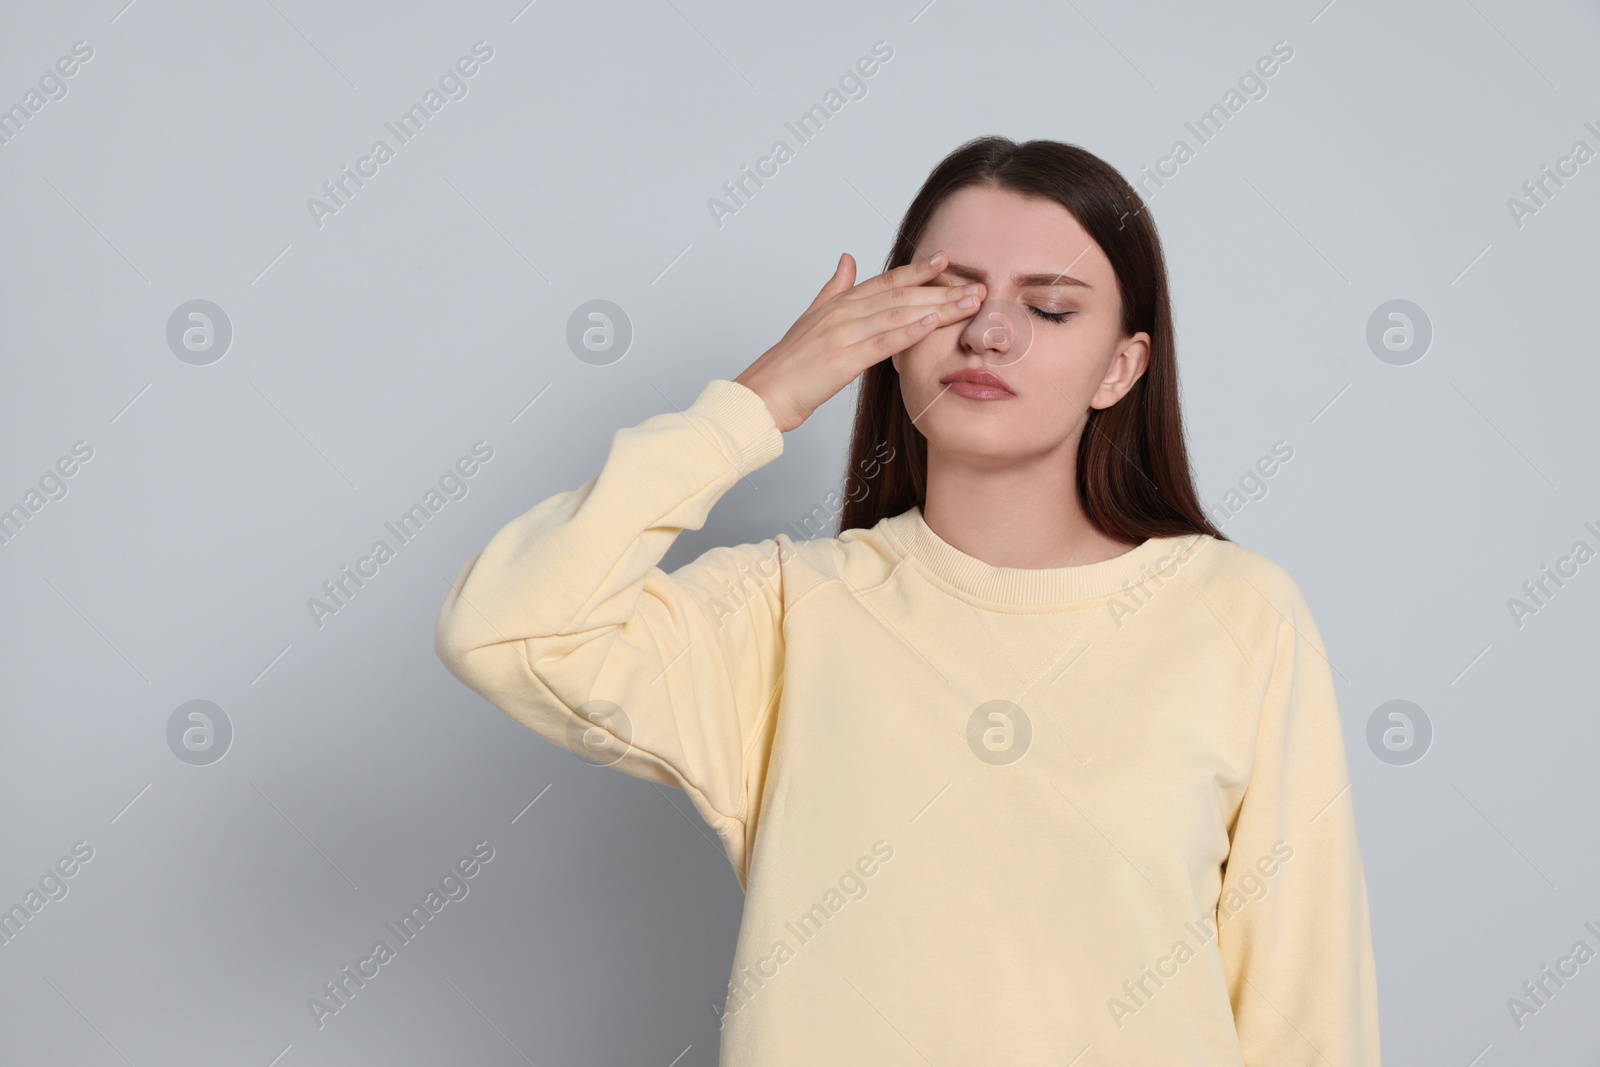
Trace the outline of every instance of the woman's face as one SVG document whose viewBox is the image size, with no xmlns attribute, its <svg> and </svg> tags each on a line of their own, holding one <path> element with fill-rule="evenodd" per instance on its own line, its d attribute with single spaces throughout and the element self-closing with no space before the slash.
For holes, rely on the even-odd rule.
<svg viewBox="0 0 1600 1067">
<path fill-rule="evenodd" d="M 954 193 L 938 208 L 918 243 L 920 255 L 944 249 L 950 262 L 931 285 L 986 284 L 974 315 L 940 328 L 893 358 L 908 412 L 933 449 L 979 461 L 1007 461 L 1048 452 L 1078 438 L 1089 409 L 1111 407 L 1134 385 L 1148 362 L 1149 334 L 1120 335 L 1120 293 L 1110 262 L 1071 213 L 1054 201 L 986 186 L 971 186 Z M 949 376 L 959 371 L 987 371 L 1003 381 L 1004 391 L 948 383 Z"/>
</svg>

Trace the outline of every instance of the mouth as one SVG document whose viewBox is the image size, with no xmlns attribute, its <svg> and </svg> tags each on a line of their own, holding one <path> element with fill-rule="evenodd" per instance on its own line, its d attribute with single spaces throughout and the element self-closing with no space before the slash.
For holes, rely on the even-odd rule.
<svg viewBox="0 0 1600 1067">
<path fill-rule="evenodd" d="M 947 386 L 949 391 L 971 399 L 990 400 L 1012 398 L 1015 394 L 1001 377 L 989 371 L 974 369 L 963 369 L 944 376 L 941 380 L 941 384 Z"/>
</svg>

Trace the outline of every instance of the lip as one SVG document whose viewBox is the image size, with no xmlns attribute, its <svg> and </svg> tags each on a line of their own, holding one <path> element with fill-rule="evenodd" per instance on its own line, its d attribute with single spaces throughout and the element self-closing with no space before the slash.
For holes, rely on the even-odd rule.
<svg viewBox="0 0 1600 1067">
<path fill-rule="evenodd" d="M 956 371 L 946 375 L 941 379 L 941 383 L 950 387 L 949 391 L 971 399 L 990 400 L 1010 398 L 1015 395 L 1002 378 L 989 371 L 969 368 Z"/>
</svg>

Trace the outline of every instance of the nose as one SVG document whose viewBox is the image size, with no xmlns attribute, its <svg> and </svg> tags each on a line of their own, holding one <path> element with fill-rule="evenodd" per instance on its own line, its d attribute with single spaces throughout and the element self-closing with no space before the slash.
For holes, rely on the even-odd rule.
<svg viewBox="0 0 1600 1067">
<path fill-rule="evenodd" d="M 968 321 L 962 335 L 963 345 L 984 359 L 985 363 L 996 366 L 1004 366 L 1016 363 L 1028 353 L 1033 340 L 1033 318 L 1020 304 L 998 297 L 988 297 Z"/>
</svg>

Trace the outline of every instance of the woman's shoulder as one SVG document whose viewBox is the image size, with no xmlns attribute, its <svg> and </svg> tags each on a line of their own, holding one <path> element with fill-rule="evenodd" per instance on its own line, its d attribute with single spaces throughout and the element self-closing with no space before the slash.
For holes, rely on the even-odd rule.
<svg viewBox="0 0 1600 1067">
<path fill-rule="evenodd" d="M 1274 640 L 1280 625 L 1286 622 L 1299 626 L 1302 618 L 1309 619 L 1309 611 L 1300 585 L 1286 566 L 1263 552 L 1233 541 L 1202 535 L 1189 561 L 1183 564 L 1181 572 L 1187 584 L 1242 634 Z"/>
<path fill-rule="evenodd" d="M 863 588 L 880 580 L 899 563 L 905 554 L 904 533 L 896 530 L 904 521 L 903 515 L 883 519 L 869 527 L 853 527 L 830 534 L 812 532 L 814 523 L 806 521 L 789 523 L 772 541 L 785 565 L 785 580 L 796 595 L 815 585 L 831 580 L 842 580 L 854 588 Z"/>
<path fill-rule="evenodd" d="M 866 529 L 851 528 L 829 535 L 813 532 L 818 528 L 808 519 L 788 522 L 777 532 L 760 540 L 718 545 L 705 550 L 669 573 L 676 582 L 694 586 L 707 602 L 726 602 L 733 605 L 761 591 L 772 600 L 774 607 L 785 611 L 818 587 L 838 580 L 857 590 L 874 587 L 893 570 L 905 553 L 889 528 L 894 520 L 886 520 Z"/>
<path fill-rule="evenodd" d="M 1261 551 L 1232 540 L 1224 540 L 1202 534 L 1193 554 L 1196 566 L 1185 568 L 1192 580 L 1201 580 L 1213 587 L 1253 586 L 1265 594 L 1269 591 L 1280 597 L 1298 590 L 1294 577 L 1285 565 Z"/>
</svg>

